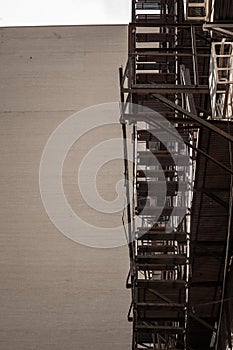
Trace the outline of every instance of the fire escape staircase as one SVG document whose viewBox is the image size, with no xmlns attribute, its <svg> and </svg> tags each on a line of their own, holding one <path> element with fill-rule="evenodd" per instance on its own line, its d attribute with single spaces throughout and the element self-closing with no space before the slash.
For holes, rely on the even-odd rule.
<svg viewBox="0 0 233 350">
<path fill-rule="evenodd" d="M 134 148 L 134 163 L 132 172 L 133 192 L 133 203 L 127 206 L 129 227 L 128 238 L 130 257 L 130 271 L 127 281 L 127 287 L 131 289 L 132 301 L 128 316 L 133 325 L 132 350 L 147 349 L 176 349 L 205 350 L 213 348 L 221 350 L 231 346 L 231 326 L 233 319 L 233 288 L 229 285 L 233 279 L 231 250 L 233 246 L 232 215 L 232 147 L 233 135 L 231 100 L 224 102 L 226 107 L 213 112 L 213 95 L 220 92 L 209 87 L 209 72 L 213 48 L 213 40 L 222 42 L 221 34 L 215 36 L 210 30 L 203 30 L 203 24 L 209 11 L 200 10 L 203 18 L 185 18 L 185 8 L 192 8 L 189 13 L 198 15 L 193 8 L 204 7 L 205 2 L 189 5 L 180 0 L 132 0 L 132 21 L 129 25 L 129 55 L 125 70 L 120 69 L 121 100 L 122 104 L 121 120 L 125 150 L 127 148 L 126 135 L 131 129 Z M 176 130 L 182 139 L 162 141 L 159 135 L 165 130 L 172 135 Z M 231 84 L 231 67 L 227 66 L 227 75 L 224 84 Z M 126 181 L 130 180 L 129 163 L 125 160 Z M 218 55 L 226 53 L 227 59 L 231 64 L 231 52 L 224 50 Z M 221 94 L 221 102 L 230 92 L 226 88 Z M 158 120 L 158 115 L 167 119 L 165 123 Z"/>
</svg>

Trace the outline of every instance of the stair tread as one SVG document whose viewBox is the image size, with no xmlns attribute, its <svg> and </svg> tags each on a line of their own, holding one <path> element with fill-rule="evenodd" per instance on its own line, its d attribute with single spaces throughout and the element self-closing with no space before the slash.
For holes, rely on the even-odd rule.
<svg viewBox="0 0 233 350">
<path fill-rule="evenodd" d="M 148 206 L 147 203 L 145 206 L 143 202 L 143 204 L 139 204 L 136 209 L 137 209 L 137 215 L 152 216 L 159 216 L 157 215 L 164 216 L 170 216 L 172 213 L 172 216 L 179 216 L 183 217 L 184 216 L 187 209 L 186 207 L 174 206 L 173 208 L 172 206 L 168 207 L 169 206 L 165 207 L 151 206 L 153 205 Z"/>
<path fill-rule="evenodd" d="M 187 232 L 183 231 L 172 231 L 166 232 L 166 227 L 138 227 L 137 230 L 137 232 L 147 233 L 150 232 L 155 234 L 158 233 L 164 233 L 164 235 L 174 234 L 179 235 L 187 235 Z"/>
<path fill-rule="evenodd" d="M 168 151 L 166 150 L 149 150 L 147 151 L 138 151 L 138 155 L 139 157 L 141 156 L 148 157 L 152 157 L 153 155 L 157 157 L 171 157 L 177 159 L 175 158 L 180 158 L 189 160 L 189 156 L 180 154 L 172 154 Z"/>
<path fill-rule="evenodd" d="M 136 262 L 141 262 L 145 261 L 146 264 L 155 264 L 157 260 L 157 262 L 167 262 L 168 264 L 172 262 L 175 263 L 185 263 L 187 258 L 186 255 L 170 254 L 157 254 L 155 255 L 137 255 L 136 258 Z"/>
<path fill-rule="evenodd" d="M 163 241 L 174 241 L 181 242 L 185 243 L 187 238 L 186 233 L 179 233 L 175 232 L 167 233 L 165 231 L 161 231 L 145 230 L 140 230 L 136 232 L 136 235 L 138 240 Z"/>
<path fill-rule="evenodd" d="M 175 40 L 175 34 L 149 32 L 147 33 L 136 33 L 136 42 L 144 43 L 151 42 L 165 42 L 163 41 L 170 42 L 174 42 Z"/>
<path fill-rule="evenodd" d="M 163 286 L 167 287 L 169 285 L 177 286 L 182 287 L 186 285 L 186 281 L 182 279 L 176 280 L 172 280 L 167 279 L 161 280 L 152 279 L 150 280 L 138 279 L 136 280 L 136 284 L 138 287 L 147 286 L 154 286 L 152 285 L 159 286 Z"/>
<path fill-rule="evenodd" d="M 163 179 L 164 175 L 166 177 L 173 177 L 182 172 L 177 172 L 174 170 L 138 170 L 137 173 L 137 177 L 141 178 L 150 177 L 157 177 L 162 176 Z"/>
<path fill-rule="evenodd" d="M 138 270 L 145 271 L 174 271 L 176 269 L 176 265 L 170 263 L 170 265 L 168 264 L 156 264 L 136 263 L 136 266 L 140 269 Z"/>
<path fill-rule="evenodd" d="M 141 245 L 143 246 L 138 246 L 138 251 L 141 252 L 165 252 L 163 251 L 171 252 L 175 252 L 173 251 L 177 248 L 175 246 L 169 245 Z"/>
<path fill-rule="evenodd" d="M 183 332 L 185 330 L 184 327 L 167 326 L 157 325 L 136 325 L 136 331 L 137 329 L 140 330 L 149 331 L 153 330 L 158 331 L 170 331 L 172 333 Z"/>
<path fill-rule="evenodd" d="M 154 308 L 152 307 L 159 308 L 167 308 L 165 309 L 170 308 L 181 309 L 185 308 L 185 304 L 172 303 L 168 304 L 170 303 L 146 303 L 140 302 L 135 304 L 137 305 L 135 306 L 140 307 L 150 307 Z"/>
</svg>

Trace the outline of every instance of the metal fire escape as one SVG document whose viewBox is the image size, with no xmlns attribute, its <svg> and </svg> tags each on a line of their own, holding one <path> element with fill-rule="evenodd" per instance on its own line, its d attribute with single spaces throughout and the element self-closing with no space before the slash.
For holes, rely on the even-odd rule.
<svg viewBox="0 0 233 350">
<path fill-rule="evenodd" d="M 215 350 L 232 349 L 233 303 L 233 277 L 232 180 L 233 170 L 232 149 L 233 135 L 233 2 L 226 0 L 132 0 L 132 21 L 129 25 L 128 48 L 128 60 L 125 70 L 120 67 L 121 111 L 121 121 L 124 141 L 126 192 L 128 201 L 127 208 L 127 230 L 130 261 L 130 268 L 126 287 L 131 289 L 132 301 L 128 316 L 133 325 L 132 350 L 147 349 L 166 349 Z M 128 162 L 127 136 L 132 133 L 134 165 Z M 133 186 L 128 186 L 131 179 Z"/>
</svg>

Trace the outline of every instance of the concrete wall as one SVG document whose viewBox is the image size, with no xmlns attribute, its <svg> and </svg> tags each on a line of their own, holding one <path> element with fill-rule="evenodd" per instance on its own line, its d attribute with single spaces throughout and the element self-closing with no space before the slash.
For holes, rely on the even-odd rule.
<svg viewBox="0 0 233 350">
<path fill-rule="evenodd" d="M 95 249 L 80 245 L 63 236 L 50 221 L 42 205 L 38 182 L 39 163 L 44 146 L 51 132 L 64 120 L 74 112 L 95 104 L 119 100 L 118 83 L 118 66 L 125 64 L 127 51 L 127 26 L 79 26 L 67 27 L 0 28 L 0 175 L 1 200 L 0 209 L 0 264 L 1 272 L 0 295 L 1 302 L 0 323 L 0 350 L 78 350 L 126 350 L 130 348 L 130 326 L 126 320 L 130 295 L 125 289 L 125 280 L 128 269 L 128 253 L 126 247 L 111 249 Z M 122 166 L 115 165 L 104 174 L 106 181 L 100 182 L 100 188 L 107 197 L 112 195 L 113 185 L 108 179 L 108 175 L 114 173 L 114 180 L 122 176 Z M 76 147 L 67 163 L 66 171 L 68 175 L 75 173 L 73 165 L 89 147 L 94 137 L 85 140 L 82 146 L 82 152 Z M 79 209 L 81 204 L 72 195 L 75 182 L 67 183 L 67 193 L 73 206 Z M 92 214 L 93 220 L 100 221 L 106 226 L 113 221 L 111 217 L 100 218 L 97 213 Z M 111 133 L 121 136 L 120 129 L 116 128 Z M 114 219 L 119 223 L 120 217 L 119 212 Z M 97 141 L 100 135 L 97 131 L 95 137 Z M 89 212 L 84 208 L 83 213 Z"/>
</svg>

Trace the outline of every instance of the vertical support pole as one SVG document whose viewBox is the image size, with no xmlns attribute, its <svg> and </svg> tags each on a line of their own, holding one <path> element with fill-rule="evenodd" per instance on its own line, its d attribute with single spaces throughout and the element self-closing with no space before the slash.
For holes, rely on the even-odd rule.
<svg viewBox="0 0 233 350">
<path fill-rule="evenodd" d="M 136 20 L 136 0 L 133 0 L 132 3 L 132 22 L 134 23 Z"/>
<path fill-rule="evenodd" d="M 135 57 L 135 51 L 136 29 L 134 25 L 133 24 L 129 24 L 128 31 L 128 52 L 129 68 L 128 83 L 128 87 L 131 88 L 133 82 L 134 84 L 135 82 L 135 72 L 136 68 Z"/>
<path fill-rule="evenodd" d="M 194 80 L 194 84 L 195 86 L 199 86 L 199 76 L 198 67 L 197 56 L 196 39 L 195 27 L 192 24 L 191 26 L 191 32 L 192 50 L 193 62 Z"/>
<path fill-rule="evenodd" d="M 128 167 L 129 169 L 128 160 L 127 139 L 127 135 L 126 124 L 124 121 L 120 124 L 122 125 L 123 141 L 124 155 L 125 183 L 126 189 L 127 211 L 128 236 L 127 238 L 128 240 L 129 251 L 130 257 L 130 265 L 131 279 L 131 283 L 133 283 L 134 275 L 134 260 L 135 256 L 134 247 L 134 239 L 132 231 L 132 220 L 131 209 L 130 200 L 129 179 L 129 174 Z M 123 70 L 121 66 L 119 69 L 119 74 L 120 86 L 122 86 L 123 78 Z M 122 118 L 124 99 L 124 94 L 121 88 L 121 116 Z"/>
</svg>

